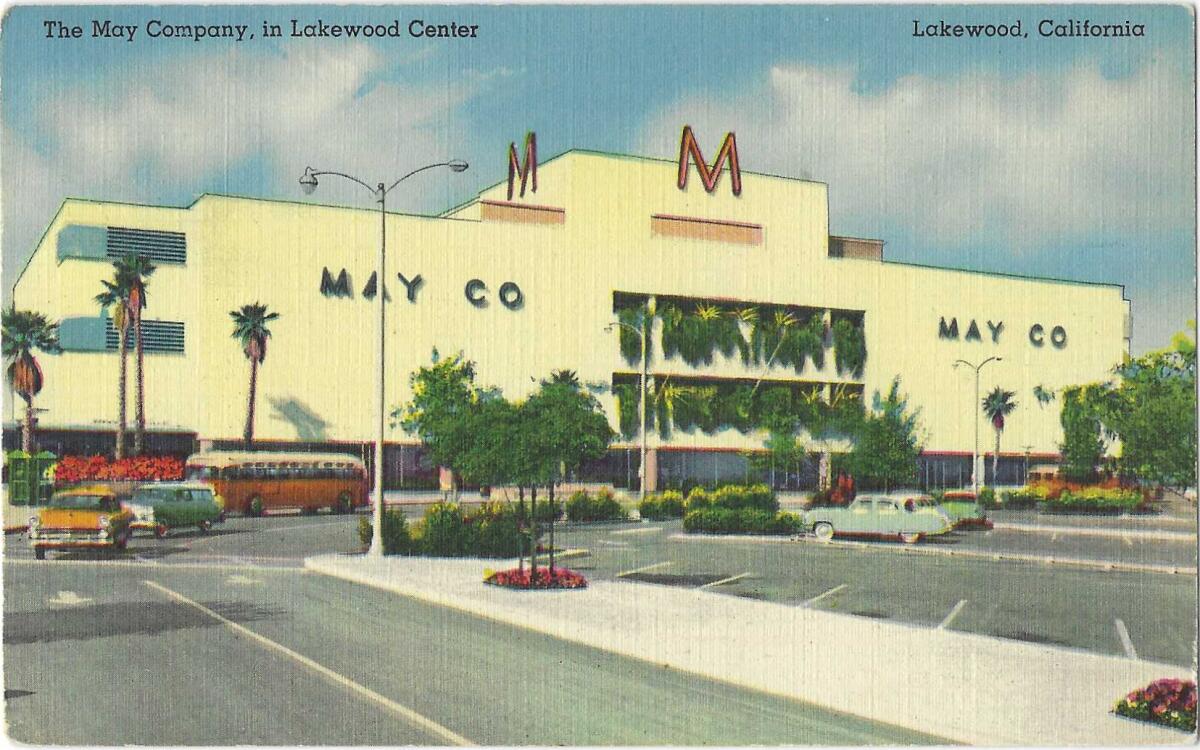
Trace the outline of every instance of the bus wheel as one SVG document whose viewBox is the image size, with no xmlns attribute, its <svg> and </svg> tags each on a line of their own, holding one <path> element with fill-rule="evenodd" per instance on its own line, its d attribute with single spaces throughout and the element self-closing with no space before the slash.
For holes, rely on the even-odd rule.
<svg viewBox="0 0 1200 750">
<path fill-rule="evenodd" d="M 207 520 L 203 520 L 198 523 L 198 529 L 201 534 L 206 534 L 210 531 L 211 527 L 211 522 Z"/>
<path fill-rule="evenodd" d="M 347 514 L 353 511 L 352 499 L 350 493 L 344 491 L 338 496 L 336 508 L 336 512 L 342 514 Z"/>
<path fill-rule="evenodd" d="M 246 507 L 246 515 L 253 517 L 261 516 L 263 512 L 263 502 L 260 496 L 254 495 L 249 501 Z"/>
<path fill-rule="evenodd" d="M 46 560 L 46 550 L 43 548 L 35 548 L 34 552 L 36 560 Z"/>
</svg>

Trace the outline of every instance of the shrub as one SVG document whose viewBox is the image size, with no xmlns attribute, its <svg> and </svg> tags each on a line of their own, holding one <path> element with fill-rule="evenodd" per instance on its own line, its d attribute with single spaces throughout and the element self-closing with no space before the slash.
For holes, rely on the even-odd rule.
<svg viewBox="0 0 1200 750">
<path fill-rule="evenodd" d="M 184 463 L 181 459 L 170 456 L 136 456 L 110 462 L 103 456 L 96 455 L 87 457 L 77 456 L 65 456 L 56 463 L 54 476 L 56 483 L 61 485 L 89 481 L 170 481 L 179 480 L 184 477 Z"/>
<path fill-rule="evenodd" d="M 996 493 L 994 488 L 990 487 L 984 487 L 979 490 L 978 501 L 981 507 L 988 509 L 997 508 Z"/>
<path fill-rule="evenodd" d="M 708 491 L 702 487 L 698 486 L 691 489 L 687 496 L 685 504 L 685 511 L 690 511 L 708 508 L 712 506 L 712 500 Z"/>
<path fill-rule="evenodd" d="M 639 503 L 638 510 L 642 518 L 654 520 L 664 520 L 670 518 L 680 518 L 684 513 L 684 499 L 682 493 L 672 490 L 668 490 L 658 494 L 651 494 Z"/>
<path fill-rule="evenodd" d="M 534 575 L 529 570 L 511 569 L 492 573 L 485 575 L 485 583 L 509 588 L 544 589 L 562 588 L 567 589 L 579 589 L 586 588 L 587 584 L 586 578 L 577 572 L 562 568 L 557 568 L 552 574 L 548 568 L 539 568 Z"/>
<path fill-rule="evenodd" d="M 385 555 L 404 555 L 413 553 L 413 545 L 406 516 L 401 510 L 384 510 L 382 532 Z M 373 525 L 368 517 L 360 517 L 358 525 L 359 538 L 364 545 L 370 545 L 373 534 Z"/>
<path fill-rule="evenodd" d="M 568 500 L 566 504 L 566 513 L 568 520 L 575 522 L 584 521 L 622 520 L 628 517 L 625 510 L 615 498 L 611 490 L 604 488 L 597 492 L 594 496 L 583 490 L 576 491 Z"/>
<path fill-rule="evenodd" d="M 478 540 L 478 528 L 473 524 L 468 522 L 458 505 L 453 503 L 438 503 L 428 507 L 423 520 L 423 532 L 419 548 L 420 553 L 435 556 L 467 556 L 476 548 Z"/>
<path fill-rule="evenodd" d="M 1043 501 L 1048 509 L 1089 510 L 1101 511 L 1124 510 L 1133 510 L 1142 504 L 1142 497 L 1140 493 L 1127 490 L 1096 487 L 1091 487 L 1081 490 L 1063 490 L 1057 498 L 1048 498 Z"/>
<path fill-rule="evenodd" d="M 720 507 L 712 507 L 689 511 L 684 516 L 683 522 L 685 531 L 689 533 L 702 533 L 727 534 L 738 533 L 761 534 L 788 534 L 799 533 L 803 527 L 802 519 L 796 514 L 785 512 L 770 512 L 756 508 L 733 509 Z"/>
<path fill-rule="evenodd" d="M 553 509 L 549 500 L 537 502 L 534 512 L 535 519 L 540 523 L 548 523 L 552 520 L 561 520 L 563 516 L 563 504 L 556 499 L 553 504 Z"/>
<path fill-rule="evenodd" d="M 774 493 L 767 485 L 760 484 L 747 487 L 736 485 L 724 485 L 710 495 L 713 507 L 721 507 L 731 509 L 753 508 L 773 513 L 780 507 Z"/>
<path fill-rule="evenodd" d="M 1045 497 L 1031 488 L 1024 488 L 1020 490 L 1010 491 L 1002 494 L 1002 507 L 1010 509 L 1025 509 L 1032 508 Z"/>
<path fill-rule="evenodd" d="M 1152 683 L 1144 689 L 1133 691 L 1117 703 L 1114 709 L 1114 713 L 1132 718 L 1161 724 L 1194 733 L 1197 725 L 1196 711 L 1197 701 L 1196 682 L 1173 679 L 1162 679 Z"/>
<path fill-rule="evenodd" d="M 484 504 L 471 516 L 463 520 L 476 526 L 476 546 L 473 554 L 482 557 L 513 557 L 521 554 L 524 544 L 524 535 L 521 531 L 517 512 L 510 503 L 492 502 Z"/>
</svg>

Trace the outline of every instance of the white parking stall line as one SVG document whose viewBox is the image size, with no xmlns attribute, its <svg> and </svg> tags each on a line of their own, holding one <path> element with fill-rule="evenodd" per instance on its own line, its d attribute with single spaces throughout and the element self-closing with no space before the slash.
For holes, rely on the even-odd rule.
<svg viewBox="0 0 1200 750">
<path fill-rule="evenodd" d="M 1050 540 L 1052 543 L 1057 541 L 1058 537 L 1058 533 L 1053 533 Z"/>
<path fill-rule="evenodd" d="M 177 602 L 193 608 L 221 623 L 235 632 L 255 641 L 265 648 L 288 657 L 338 685 L 344 687 L 373 702 L 450 745 L 469 746 L 474 743 L 415 711 L 384 696 L 322 665 L 311 659 L 226 618 L 205 606 L 153 581 L 143 580 L 144 584 L 164 594 Z"/>
<path fill-rule="evenodd" d="M 634 528 L 618 530 L 611 532 L 614 535 L 643 534 L 641 533 L 659 533 L 663 531 L 663 527 L 659 526 L 656 527 Z"/>
<path fill-rule="evenodd" d="M 1127 657 L 1136 660 L 1138 656 L 1124 622 L 1118 618 L 1114 620 L 1118 635 L 1124 648 Z"/>
<path fill-rule="evenodd" d="M 847 588 L 847 584 L 841 584 L 801 603 L 800 607 L 809 607 L 821 600 Z"/>
<path fill-rule="evenodd" d="M 706 589 L 722 585 L 736 581 L 751 575 L 751 572 L 745 572 L 740 574 L 739 574 L 701 585 L 698 589 Z"/>
<path fill-rule="evenodd" d="M 967 604 L 967 600 L 960 600 L 950 612 L 935 629 L 946 629 L 950 624 L 958 615 Z"/>
<path fill-rule="evenodd" d="M 1128 534 L 1122 536 L 1122 539 L 1125 545 L 1132 547 L 1133 543 Z"/>
<path fill-rule="evenodd" d="M 665 567 L 674 564 L 670 561 L 666 561 L 644 566 L 635 569 L 617 573 L 616 578 L 624 577 Z"/>
</svg>

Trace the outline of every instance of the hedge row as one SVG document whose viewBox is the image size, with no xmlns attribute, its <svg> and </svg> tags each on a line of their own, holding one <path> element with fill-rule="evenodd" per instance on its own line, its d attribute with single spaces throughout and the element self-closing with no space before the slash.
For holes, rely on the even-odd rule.
<svg viewBox="0 0 1200 750">
<path fill-rule="evenodd" d="M 698 487 L 691 490 L 687 497 L 685 508 L 686 512 L 711 508 L 721 508 L 734 510 L 749 509 L 761 510 L 772 514 L 779 510 L 779 503 L 773 490 L 765 484 L 758 484 L 749 486 L 733 485 L 726 485 L 714 490 L 708 490 Z"/>
<path fill-rule="evenodd" d="M 520 554 L 527 535 L 521 530 L 516 509 L 509 503 L 489 502 L 466 514 L 457 504 L 439 503 L 428 508 L 423 519 L 410 526 L 402 510 L 384 511 L 382 532 L 385 555 L 422 555 L 448 557 L 461 557 L 465 556 L 509 558 Z M 359 537 L 363 544 L 371 543 L 373 529 L 369 517 L 360 517 L 359 522 Z"/>
<path fill-rule="evenodd" d="M 665 520 L 671 518 L 681 518 L 684 514 L 685 506 L 683 494 L 674 490 L 668 490 L 661 493 L 648 495 L 638 504 L 638 510 L 641 518 L 652 520 Z"/>
<path fill-rule="evenodd" d="M 596 521 L 625 520 L 628 516 L 625 510 L 616 499 L 612 491 L 607 488 L 602 488 L 593 495 L 584 490 L 577 491 L 571 495 L 566 504 L 566 514 L 569 521 Z"/>
<path fill-rule="evenodd" d="M 683 528 L 690 533 L 703 533 L 726 534 L 742 533 L 747 534 L 793 534 L 800 533 L 804 527 L 802 519 L 796 514 L 781 511 L 771 512 L 755 508 L 743 508 L 737 509 L 717 507 L 711 507 L 688 511 L 683 518 Z"/>
</svg>

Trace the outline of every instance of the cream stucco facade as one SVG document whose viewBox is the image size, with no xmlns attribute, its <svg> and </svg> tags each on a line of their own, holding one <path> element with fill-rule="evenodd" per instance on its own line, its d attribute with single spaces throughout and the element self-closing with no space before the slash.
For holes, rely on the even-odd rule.
<svg viewBox="0 0 1200 750">
<path fill-rule="evenodd" d="M 837 374 L 831 355 L 822 369 L 746 366 L 737 357 L 701 367 L 657 357 L 652 374 L 862 384 L 868 398 L 898 377 L 913 406 L 919 407 L 928 453 L 970 453 L 977 421 L 985 450 L 994 439 L 975 402 L 973 372 L 951 367 L 956 359 L 1004 358 L 982 370 L 981 390 L 1000 385 L 1015 392 L 1019 406 L 1004 431 L 1003 453 L 1054 454 L 1061 438 L 1058 403 L 1039 405 L 1033 387 L 1052 389 L 1103 378 L 1128 350 L 1129 306 L 1119 286 L 1036 279 L 915 266 L 871 258 L 831 257 L 827 185 L 743 172 L 741 196 L 733 195 L 724 175 L 710 194 L 696 175 L 681 190 L 674 162 L 573 151 L 538 165 L 537 188 L 509 198 L 507 182 L 482 191 L 477 199 L 436 218 L 388 213 L 388 404 L 400 404 L 409 397 L 408 374 L 437 348 L 444 353 L 462 351 L 478 365 L 479 380 L 520 398 L 554 368 L 573 368 L 584 382 L 611 383 L 614 374 L 637 372 L 620 354 L 617 334 L 604 330 L 613 320 L 614 292 L 781 304 L 861 312 L 868 355 L 861 379 Z M 111 276 L 110 258 L 71 249 L 69 227 L 130 228 L 183 234 L 186 262 L 160 264 L 150 283 L 146 318 L 184 323 L 183 352 L 146 354 L 146 409 L 151 429 L 193 432 L 199 441 L 237 439 L 245 418 L 249 366 L 232 334 L 229 310 L 258 301 L 280 314 L 260 373 L 256 438 L 302 442 L 370 442 L 375 414 L 377 303 L 361 294 L 377 264 L 380 228 L 379 211 L 206 194 L 184 209 L 67 199 L 14 285 L 14 303 L 60 320 L 99 317 L 100 280 Z M 116 421 L 117 356 L 105 349 L 42 357 L 46 386 L 39 398 L 42 429 L 110 430 Z M 728 429 L 713 434 L 676 432 L 664 448 L 744 450 L 762 448 L 762 436 Z M 350 296 L 321 294 L 322 270 L 347 273 Z M 499 299 L 506 281 L 519 287 L 523 304 L 512 310 Z M 474 278 L 486 285 L 484 306 L 468 302 L 465 286 Z M 423 278 L 412 301 L 398 275 Z M 959 338 L 939 336 L 940 322 L 954 318 Z M 604 393 L 601 401 L 617 426 L 615 399 Z M 965 338 L 972 320 L 977 322 L 979 340 Z M 413 442 L 397 427 L 388 440 Z M 1039 347 L 1030 337 L 1034 325 L 1042 326 Z M 1063 342 L 1050 340 L 1056 326 L 1066 335 Z M 994 339 L 987 322 L 1004 326 Z"/>
</svg>

